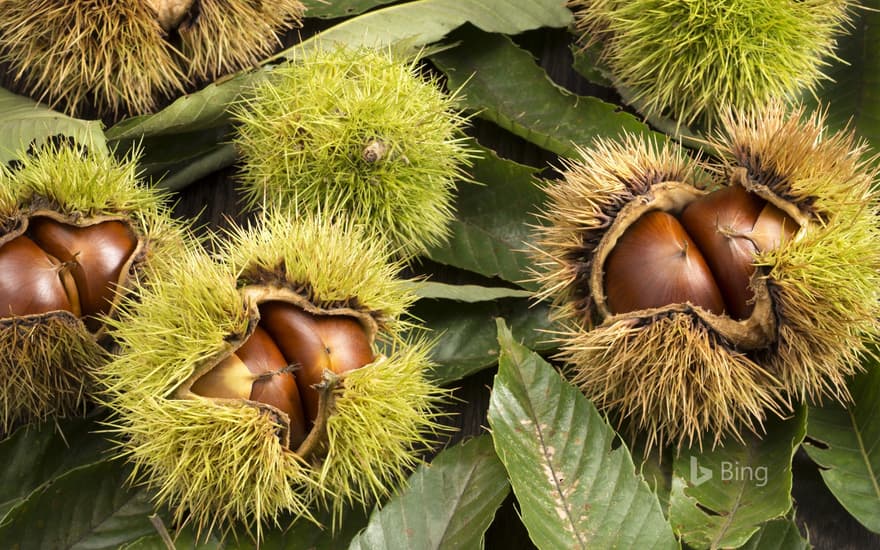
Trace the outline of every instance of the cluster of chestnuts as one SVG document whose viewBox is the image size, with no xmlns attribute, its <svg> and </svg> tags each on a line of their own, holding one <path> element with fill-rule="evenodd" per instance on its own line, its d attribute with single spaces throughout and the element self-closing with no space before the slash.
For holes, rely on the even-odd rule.
<svg viewBox="0 0 880 550">
<path fill-rule="evenodd" d="M 137 299 L 122 300 L 117 317 L 109 322 L 120 353 L 100 370 L 104 401 L 116 414 L 115 428 L 139 477 L 156 490 L 158 503 L 170 505 L 176 522 L 192 521 L 199 529 L 243 525 L 259 539 L 263 523 L 286 513 L 309 517 L 316 502 L 339 513 L 347 503 L 368 503 L 395 488 L 417 461 L 418 451 L 438 430 L 436 408 L 447 393 L 427 381 L 430 346 L 423 340 L 404 340 L 402 331 L 410 325 L 401 317 L 415 298 L 409 286 L 395 276 L 401 267 L 381 240 L 368 241 L 361 227 L 326 216 L 303 216 L 294 221 L 276 212 L 265 216 L 257 227 L 233 230 L 213 258 L 191 246 L 168 262 L 164 275 L 137 287 Z"/>
<path fill-rule="evenodd" d="M 563 180 L 546 186 L 550 200 L 535 251 L 542 296 L 553 297 L 557 316 L 569 328 L 560 336 L 562 360 L 571 365 L 574 380 L 593 401 L 653 443 L 682 445 L 740 435 L 744 429 L 757 431 L 768 413 L 787 414 L 794 398 L 848 398 L 845 380 L 859 368 L 861 356 L 878 335 L 878 195 L 871 189 L 877 172 L 851 134 L 826 132 L 821 115 L 789 114 L 781 104 L 759 111 L 727 115 L 711 144 L 720 159 L 709 163 L 689 157 L 681 147 L 628 138 L 622 142 L 600 141 L 567 166 Z"/>
<path fill-rule="evenodd" d="M 1 360 L 2 429 L 51 415 L 75 415 L 96 402 L 113 412 L 107 426 L 133 468 L 133 479 L 153 489 L 155 504 L 168 506 L 175 525 L 193 524 L 202 533 L 244 528 L 259 541 L 264 526 L 287 514 L 311 519 L 316 506 L 330 509 L 337 517 L 347 505 L 371 503 L 398 487 L 419 460 L 421 450 L 438 434 L 438 407 L 448 394 L 429 381 L 431 343 L 416 336 L 405 311 L 416 300 L 411 286 L 397 277 L 409 257 L 444 238 L 452 215 L 452 188 L 470 154 L 460 135 L 463 122 L 451 98 L 390 51 L 330 49 L 290 68 L 279 68 L 238 109 L 243 181 L 250 189 L 252 207 L 261 209 L 255 226 L 211 237 L 211 255 L 184 224 L 171 221 L 163 195 L 137 182 L 135 164 L 55 145 L 37 151 L 1 175 L 10 184 L 0 188 L 0 269 L 9 274 L 0 283 L 0 338 L 9 352 Z M 181 40 L 185 25 L 207 24 L 214 0 L 143 4 L 177 22 Z M 285 166 L 295 161 L 305 179 L 292 179 Z M 281 97 L 317 106 L 311 114 Z M 296 111 L 304 117 L 296 131 L 288 126 Z M 273 127 L 278 112 L 288 125 Z"/>
<path fill-rule="evenodd" d="M 0 297 L 0 341 L 4 350 L 0 362 L 0 431 L 8 432 L 17 424 L 54 415 L 63 416 L 83 411 L 94 386 L 92 378 L 98 368 L 109 359 L 105 318 L 114 315 L 120 297 L 126 294 L 137 280 L 151 277 L 155 257 L 164 255 L 180 238 L 179 226 L 169 218 L 163 195 L 136 182 L 134 161 L 121 162 L 72 148 L 49 146 L 25 157 L 13 168 L 4 168 L 0 176 Z"/>
<path fill-rule="evenodd" d="M 212 253 L 170 214 L 165 195 L 138 182 L 136 162 L 62 146 L 40 147 L 0 174 L 0 434 L 33 420 L 80 414 L 97 402 L 113 414 L 105 427 L 133 468 L 132 478 L 152 489 L 157 506 L 167 506 L 176 526 L 192 523 L 200 533 L 245 529 L 259 541 L 264 527 L 288 514 L 311 519 L 317 505 L 339 516 L 348 504 L 367 505 L 394 490 L 419 461 L 419 453 L 442 429 L 438 410 L 449 394 L 429 380 L 431 343 L 417 336 L 407 311 L 417 297 L 399 276 L 407 260 L 444 242 L 453 213 L 453 190 L 472 158 L 456 98 L 389 50 L 317 48 L 302 59 L 266 70 L 266 77 L 230 108 L 246 206 L 260 211 L 254 225 L 209 237 Z M 612 417 L 654 445 L 683 446 L 759 430 L 769 414 L 787 415 L 795 399 L 848 398 L 846 381 L 880 332 L 880 236 L 875 166 L 851 135 L 825 131 L 821 115 L 805 117 L 767 99 L 814 88 L 851 3 L 786 2 L 778 9 L 740 0 L 697 4 L 642 1 L 570 0 L 585 46 L 597 41 L 615 84 L 631 90 L 645 114 L 718 130 L 708 143 L 715 160 L 692 158 L 682 147 L 636 139 L 598 140 L 565 166 L 562 179 L 544 185 L 549 198 L 533 251 L 539 299 L 550 298 L 562 327 L 559 357 L 584 393 Z M 190 87 L 258 63 L 303 15 L 300 1 L 244 2 L 229 0 L 2 0 L 0 4 L 0 59 L 7 70 L 3 84 L 72 114 L 109 120 L 153 110 Z M 709 69 L 750 55 L 767 50 L 760 67 L 742 63 L 740 81 L 719 78 Z M 735 38 L 694 40 L 706 28 Z"/>
</svg>

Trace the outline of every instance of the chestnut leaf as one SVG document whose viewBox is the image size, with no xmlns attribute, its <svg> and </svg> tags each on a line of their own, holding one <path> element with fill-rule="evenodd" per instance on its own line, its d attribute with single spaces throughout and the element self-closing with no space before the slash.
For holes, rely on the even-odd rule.
<svg viewBox="0 0 880 550">
<path fill-rule="evenodd" d="M 554 324 L 549 320 L 549 306 L 544 303 L 534 304 L 522 299 L 509 298 L 485 302 L 454 304 L 453 308 L 448 300 L 420 300 L 413 309 L 413 315 L 423 320 L 424 326 L 430 330 L 428 336 L 438 338 L 431 355 L 436 365 L 429 375 L 437 384 L 446 385 L 498 363 L 499 349 L 494 322 L 496 318 L 506 319 L 516 337 L 523 339 L 532 349 L 549 350 L 556 345 L 551 341 Z"/>
<path fill-rule="evenodd" d="M 673 475 L 669 514 L 670 520 L 683 540 L 693 547 L 738 547 L 745 543 L 759 528 L 762 523 L 785 514 L 792 508 L 792 458 L 804 437 L 806 416 L 804 407 L 800 407 L 791 419 L 769 419 L 763 424 L 766 432 L 760 436 L 753 434 L 743 434 L 744 442 L 728 441 L 714 449 L 681 449 L 673 464 Z"/>
<path fill-rule="evenodd" d="M 540 223 L 536 215 L 545 198 L 545 194 L 536 184 L 534 178 L 538 169 L 499 158 L 493 151 L 474 145 L 481 155 L 470 169 L 470 175 L 479 185 L 460 181 L 457 191 L 455 207 L 456 217 L 451 224 L 452 235 L 446 243 L 431 248 L 427 255 L 433 261 L 475 272 L 488 277 L 498 277 L 527 288 L 533 288 L 533 284 L 527 282 L 531 261 L 526 252 L 527 244 L 531 239 L 531 228 L 527 225 Z"/>
<path fill-rule="evenodd" d="M 393 2 L 395 0 L 336 0 L 329 2 L 326 0 L 303 0 L 302 3 L 306 9 L 304 16 L 308 18 L 313 17 L 326 19 L 350 16 L 356 15 L 379 6 Z"/>
<path fill-rule="evenodd" d="M 807 550 L 811 548 L 809 542 L 803 538 L 794 520 L 787 517 L 768 521 L 740 548 L 744 550 Z"/>
<path fill-rule="evenodd" d="M 50 109 L 44 105 L 26 97 L 15 94 L 0 87 L 0 163 L 9 163 L 31 147 L 39 147 L 55 136 L 62 136 L 72 138 L 79 144 L 87 147 L 93 151 L 106 154 L 108 150 L 101 122 L 76 119 Z"/>
<path fill-rule="evenodd" d="M 880 365 L 872 361 L 867 366 L 868 370 L 854 378 L 849 387 L 853 398 L 852 404 L 847 407 L 835 404 L 809 408 L 807 433 L 808 439 L 803 446 L 810 457 L 822 468 L 821 473 L 824 482 L 847 511 L 868 529 L 880 534 Z"/>
<path fill-rule="evenodd" d="M 68 548 L 113 549 L 155 531 L 149 519 L 153 506 L 146 492 L 132 489 L 126 482 L 131 470 L 120 461 L 106 460 L 71 470 L 57 478 L 12 509 L 6 517 L 0 531 L 0 540 L 17 543 L 22 548 Z"/>
<path fill-rule="evenodd" d="M 0 493 L 0 521 L 8 511 L 41 487 L 49 485 L 58 477 L 75 468 L 103 460 L 111 445 L 105 438 L 94 432 L 100 428 L 95 422 L 84 419 L 51 419 L 42 423 L 22 427 L 0 443 Z"/>
<path fill-rule="evenodd" d="M 678 548 L 679 544 L 662 512 L 660 502 L 637 471 L 627 448 L 623 445 L 613 448 L 617 435 L 588 400 L 536 354 L 517 342 L 503 321 L 498 320 L 498 333 L 501 355 L 499 371 L 495 378 L 488 415 L 496 450 L 508 473 L 514 492 L 521 507 L 522 519 L 533 542 L 541 549 L 576 548 Z"/>
<path fill-rule="evenodd" d="M 480 33 L 472 31 L 459 33 L 463 43 L 459 47 L 435 54 L 430 58 L 448 77 L 451 90 L 461 87 L 465 109 L 543 148 L 565 157 L 578 157 L 575 145 L 587 146 L 595 137 L 617 138 L 624 132 L 664 139 L 664 135 L 654 133 L 634 116 L 622 111 L 616 106 L 594 97 L 574 95 L 551 81 L 546 73 L 537 65 L 529 52 L 518 47 L 508 37 L 492 34 Z"/>
<path fill-rule="evenodd" d="M 481 548 L 484 534 L 509 490 L 504 469 L 493 451 L 491 437 L 484 435 L 461 443 L 442 452 L 428 465 L 421 465 L 410 478 L 406 489 L 380 508 L 375 509 L 366 528 L 351 543 L 348 550 L 373 549 L 410 549 Z"/>
<path fill-rule="evenodd" d="M 837 39 L 836 60 L 829 60 L 829 67 L 824 71 L 829 78 L 819 82 L 817 94 L 803 93 L 803 101 L 811 108 L 821 106 L 827 108 L 829 124 L 835 129 L 850 128 L 863 138 L 867 139 L 875 152 L 880 149 L 880 10 L 880 0 L 865 0 L 859 3 L 861 9 L 852 10 L 853 25 Z"/>
</svg>

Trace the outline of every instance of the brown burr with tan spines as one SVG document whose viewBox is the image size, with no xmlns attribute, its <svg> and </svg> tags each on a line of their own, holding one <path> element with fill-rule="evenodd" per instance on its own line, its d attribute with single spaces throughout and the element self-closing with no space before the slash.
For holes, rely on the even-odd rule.
<svg viewBox="0 0 880 550">
<path fill-rule="evenodd" d="M 880 234 L 876 222 L 880 203 L 874 184 L 878 170 L 851 134 L 828 132 L 820 114 L 790 113 L 779 103 L 760 112 L 728 113 L 718 134 L 710 142 L 716 158 L 696 159 L 681 147 L 628 137 L 620 142 L 600 140 L 565 167 L 561 180 L 546 185 L 549 198 L 533 254 L 540 297 L 553 299 L 555 317 L 561 322 L 559 360 L 567 363 L 574 382 L 601 408 L 630 432 L 643 435 L 649 444 L 685 446 L 758 432 L 768 415 L 785 416 L 797 399 L 828 397 L 847 400 L 847 377 L 858 371 L 869 344 L 880 338 Z M 712 300 L 714 286 L 722 301 Z M 701 257 L 708 269 L 697 268 Z"/>
</svg>

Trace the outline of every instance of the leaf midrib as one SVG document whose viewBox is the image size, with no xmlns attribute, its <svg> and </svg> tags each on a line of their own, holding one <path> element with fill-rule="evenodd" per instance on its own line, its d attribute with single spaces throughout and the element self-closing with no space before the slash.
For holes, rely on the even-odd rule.
<svg viewBox="0 0 880 550">
<path fill-rule="evenodd" d="M 711 544 L 713 550 L 719 547 L 721 540 L 726 536 L 741 505 L 746 486 L 746 482 L 744 481 L 739 484 L 739 488 L 734 501 L 725 520 L 722 524 Z M 747 447 L 749 462 L 749 466 L 753 465 L 755 455 L 751 447 Z"/>
<path fill-rule="evenodd" d="M 454 498 L 454 505 L 446 508 L 451 511 L 447 516 L 443 530 L 434 548 L 438 550 L 442 548 L 446 538 L 446 534 L 449 532 L 449 528 L 461 502 L 465 490 L 469 485 L 474 476 L 476 470 L 481 462 L 472 464 L 463 483 L 459 486 L 460 488 L 457 495 Z"/>
<path fill-rule="evenodd" d="M 538 438 L 538 442 L 543 456 L 553 478 L 553 487 L 557 491 L 571 529 L 581 548 L 587 549 L 587 543 L 582 537 L 573 518 L 573 514 L 566 498 L 560 486 L 558 475 L 547 452 L 544 435 L 530 396 L 526 403 L 528 409 L 528 413 L 534 424 Z M 517 374 L 524 389 L 528 387 L 522 377 L 522 373 L 520 369 L 516 369 Z"/>
<path fill-rule="evenodd" d="M 847 413 L 851 423 L 858 445 L 860 454 L 864 462 L 876 496 L 880 501 L 880 482 L 878 482 L 877 474 L 874 470 L 864 444 L 860 429 L 851 407 L 847 407 Z"/>
</svg>

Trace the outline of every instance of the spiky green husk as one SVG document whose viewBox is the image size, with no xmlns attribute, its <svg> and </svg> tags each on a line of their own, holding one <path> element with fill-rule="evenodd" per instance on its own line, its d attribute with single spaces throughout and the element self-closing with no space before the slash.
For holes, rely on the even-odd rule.
<svg viewBox="0 0 880 550">
<path fill-rule="evenodd" d="M 302 223 L 290 223 L 280 208 L 264 212 L 263 221 L 258 227 L 233 229 L 221 245 L 222 253 L 240 274 L 240 280 L 249 283 L 273 283 L 292 288 L 315 305 L 322 308 L 346 307 L 367 312 L 388 331 L 396 332 L 403 328 L 400 317 L 417 298 L 410 287 L 396 276 L 403 267 L 402 261 L 390 258 L 388 244 L 381 239 L 371 238 L 365 227 L 352 220 L 326 212 L 304 214 Z"/>
<path fill-rule="evenodd" d="M 101 154 L 84 152 L 72 147 L 50 146 L 38 150 L 32 155 L 22 155 L 15 168 L 0 168 L 0 230 L 5 233 L 20 226 L 21 220 L 36 211 L 54 211 L 71 220 L 105 216 L 128 219 L 136 233 L 147 243 L 133 265 L 131 277 L 149 277 L 176 248 L 182 233 L 181 224 L 172 220 L 166 205 L 166 195 L 141 184 L 137 179 L 135 159 L 117 160 Z M 51 414 L 68 415 L 82 410 L 93 385 L 90 379 L 96 368 L 107 360 L 107 354 L 81 321 L 68 314 L 54 313 L 46 315 L 10 318 L 0 321 L 0 381 L 0 398 L 4 405 L 0 411 L 0 428 L 7 429 L 15 423 L 47 417 Z"/>
<path fill-rule="evenodd" d="M 280 204 L 292 210 L 315 211 L 327 205 L 339 207 L 387 238 L 405 254 L 417 254 L 445 239 L 452 214 L 452 192 L 456 179 L 466 178 L 463 170 L 471 156 L 461 131 L 466 121 L 456 109 L 456 98 L 441 92 L 436 79 L 426 80 L 420 76 L 415 62 L 406 63 L 389 50 L 325 48 L 273 71 L 272 77 L 257 87 L 236 109 L 236 116 L 241 125 L 236 142 L 243 159 L 241 178 L 250 208 L 263 203 Z"/>
<path fill-rule="evenodd" d="M 320 468 L 320 478 L 327 491 L 319 495 L 326 506 L 334 510 L 334 518 L 339 518 L 347 503 L 362 504 L 380 501 L 403 483 L 407 476 L 420 461 L 418 454 L 432 442 L 443 428 L 439 423 L 438 406 L 449 398 L 449 392 L 438 388 L 426 379 L 426 366 L 430 365 L 430 344 L 424 341 L 416 341 L 408 344 L 397 343 L 388 358 L 347 374 L 342 393 L 335 405 L 335 413 L 329 418 L 327 428 L 328 454 Z"/>
<path fill-rule="evenodd" d="M 822 112 L 805 117 L 802 108 L 788 114 L 782 105 L 776 104 L 759 114 L 726 115 L 715 144 L 727 167 L 741 166 L 746 168 L 754 182 L 793 202 L 816 222 L 804 237 L 773 253 L 762 255 L 757 263 L 766 267 L 779 323 L 778 343 L 774 352 L 764 360 L 782 381 L 787 391 L 800 398 L 830 396 L 842 400 L 849 398 L 845 380 L 858 369 L 867 343 L 880 339 L 880 232 L 877 222 L 880 211 L 880 196 L 872 189 L 879 176 L 875 159 L 867 157 L 867 144 L 856 141 L 852 132 L 831 133 L 826 130 Z"/>
<path fill-rule="evenodd" d="M 282 427 L 271 415 L 243 402 L 218 404 L 205 399 L 178 400 L 137 393 L 139 400 L 123 399 L 110 403 L 119 418 L 110 428 L 126 439 L 120 441 L 122 453 L 133 465 L 131 480 L 155 490 L 154 500 L 157 506 L 168 505 L 175 525 L 193 524 L 199 533 L 224 532 L 232 527 L 233 521 L 241 522 L 247 531 L 259 540 L 264 523 L 278 524 L 279 515 L 288 513 L 312 519 L 308 507 L 312 495 L 319 490 L 315 485 L 317 476 L 309 465 L 281 446 L 277 435 Z"/>
<path fill-rule="evenodd" d="M 710 180 L 703 167 L 679 148 L 669 143 L 659 144 L 627 135 L 621 143 L 598 138 L 590 149 L 579 149 L 582 161 L 563 161 L 563 180 L 544 186 L 551 205 L 541 216 L 545 222 L 537 231 L 536 245 L 531 250 L 536 268 L 533 274 L 540 287 L 538 297 L 553 299 L 560 318 L 590 327 L 595 313 L 588 283 L 593 256 L 600 241 L 622 207 L 642 195 L 648 194 L 654 184 L 670 181 L 691 182 L 699 186 L 708 185 Z"/>
<path fill-rule="evenodd" d="M 772 103 L 766 110 L 722 117 L 723 126 L 711 144 L 721 157 L 719 163 L 702 164 L 680 158 L 682 153 L 627 139 L 621 145 L 600 141 L 567 166 L 563 181 L 546 186 L 550 201 L 544 216 L 549 225 L 539 229 L 534 255 L 541 298 L 552 297 L 556 316 L 567 328 L 559 335 L 561 359 L 572 366 L 574 381 L 598 404 L 647 436 L 650 443 L 683 445 L 740 436 L 743 430 L 757 431 L 768 414 L 785 414 L 792 399 L 832 397 L 847 400 L 846 379 L 858 369 L 867 344 L 880 339 L 880 234 L 877 226 L 879 197 L 872 187 L 879 171 L 850 133 L 828 133 L 821 113 L 805 118 L 802 109 L 789 114 L 781 103 Z M 685 305 L 603 317 L 591 301 L 590 274 L 594 253 L 624 204 L 651 198 L 650 186 L 668 179 L 694 183 L 698 174 L 715 173 L 721 180 L 736 172 L 748 174 L 748 187 L 769 192 L 795 206 L 807 224 L 794 240 L 757 256 L 755 263 L 764 271 L 777 329 L 773 343 L 761 349 L 742 349 L 695 316 Z"/>
<path fill-rule="evenodd" d="M 636 0 L 570 0 L 569 5 L 576 14 L 577 26 L 584 43 L 599 40 L 602 44 L 602 55 L 618 84 L 631 90 L 634 102 L 649 116 L 659 115 L 670 116 L 679 123 L 713 126 L 723 108 L 749 109 L 758 108 L 773 98 L 795 97 L 804 90 L 812 91 L 824 76 L 822 72 L 834 50 L 837 36 L 849 19 L 850 0 Z"/>
<path fill-rule="evenodd" d="M 164 273 L 140 285 L 137 291 L 138 299 L 126 299 L 121 302 L 115 319 L 110 321 L 110 331 L 121 352 L 101 373 L 102 383 L 115 402 L 111 406 L 130 400 L 167 398 L 192 375 L 197 366 L 215 356 L 233 351 L 233 346 L 228 340 L 235 335 L 241 337 L 246 333 L 249 320 L 248 312 L 236 287 L 236 273 L 230 268 L 212 261 L 196 248 L 191 246 L 180 250 L 167 262 Z"/>
<path fill-rule="evenodd" d="M 6 0 L 0 3 L 0 56 L 9 64 L 12 87 L 75 116 L 89 116 L 93 107 L 96 113 L 114 115 L 130 112 L 146 112 L 155 109 L 157 96 L 165 96 L 184 91 L 184 75 L 179 66 L 179 53 L 168 44 L 152 10 L 143 1 L 83 0 Z"/>
<path fill-rule="evenodd" d="M 3 167 L 9 193 L 0 194 L 0 214 L 9 215 L 17 211 L 40 208 L 51 209 L 69 217 L 95 217 L 103 215 L 138 215 L 157 219 L 169 214 L 165 204 L 168 194 L 141 184 L 138 180 L 138 168 L 135 158 L 117 160 L 104 154 L 84 152 L 76 147 L 50 146 L 36 150 L 33 155 L 21 155 L 13 167 Z"/>
<path fill-rule="evenodd" d="M 297 0 L 276 0 L 272 2 L 243 2 L 239 0 L 199 0 L 198 5 L 198 17 L 195 25 L 187 25 L 180 29 L 183 52 L 188 64 L 185 69 L 189 77 L 196 80 L 214 80 L 221 75 L 231 73 L 244 67 L 254 66 L 281 44 L 277 34 L 298 25 L 305 7 Z"/>
<path fill-rule="evenodd" d="M 259 540 L 264 523 L 277 521 L 283 511 L 310 518 L 308 508 L 318 502 L 333 509 L 337 518 L 345 502 L 363 503 L 396 487 L 415 460 L 416 450 L 437 428 L 433 408 L 447 393 L 426 382 L 424 372 L 429 365 L 427 344 L 402 342 L 395 331 L 403 325 L 396 318 L 413 299 L 407 288 L 392 278 L 396 269 L 380 262 L 388 253 L 381 245 L 362 241 L 363 235 L 353 224 L 331 223 L 328 218 L 306 216 L 297 222 L 272 215 L 258 227 L 231 231 L 229 242 L 220 247 L 215 260 L 192 248 L 183 250 L 159 277 L 141 286 L 138 299 L 125 300 L 111 330 L 120 347 L 120 355 L 102 369 L 106 403 L 117 415 L 110 429 L 117 435 L 124 454 L 135 463 L 135 478 L 157 490 L 157 503 L 170 505 L 177 522 L 190 521 L 202 532 L 230 529 L 240 523 Z M 245 336 L 257 308 L 240 290 L 257 284 L 286 288 L 312 300 L 316 307 L 333 308 L 346 307 L 370 316 L 380 325 L 379 338 L 390 343 L 389 357 L 340 377 L 328 423 L 324 454 L 300 458 L 282 446 L 278 436 L 283 424 L 264 409 L 230 400 L 214 401 L 177 390 L 201 368 L 233 352 L 233 343 Z"/>
</svg>

